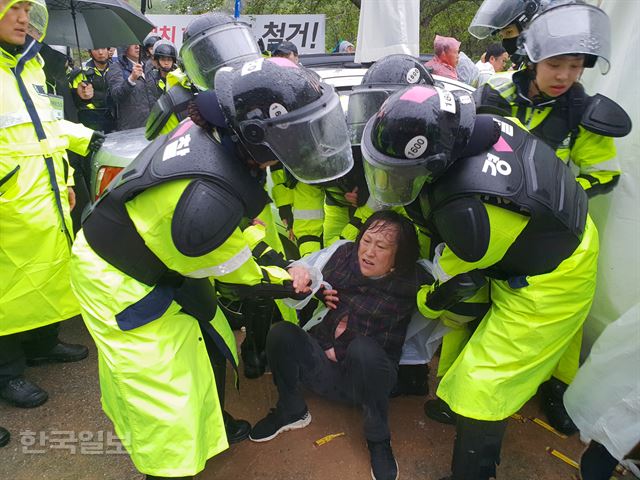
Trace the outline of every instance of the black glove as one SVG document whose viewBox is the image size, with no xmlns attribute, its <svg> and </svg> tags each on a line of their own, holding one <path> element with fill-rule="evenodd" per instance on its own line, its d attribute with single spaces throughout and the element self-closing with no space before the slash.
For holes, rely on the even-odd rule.
<svg viewBox="0 0 640 480">
<path fill-rule="evenodd" d="M 282 206 L 278 207 L 279 215 L 282 221 L 286 223 L 286 228 L 290 231 L 293 227 L 294 220 L 292 210 L 292 205 L 287 204 Z"/>
<path fill-rule="evenodd" d="M 248 298 L 268 298 L 272 299 L 291 298 L 297 300 L 305 299 L 308 294 L 296 293 L 294 289 L 291 281 L 284 281 L 282 285 L 266 283 L 260 283 L 252 286 L 239 284 L 235 284 L 218 281 L 215 282 L 216 289 L 221 297 L 236 301 Z"/>
<path fill-rule="evenodd" d="M 106 138 L 104 133 L 100 131 L 94 131 L 89 144 L 89 152 L 94 153 L 98 151 L 102 146 Z"/>
<path fill-rule="evenodd" d="M 427 307 L 435 311 L 448 310 L 456 304 L 473 296 L 480 288 L 486 284 L 486 280 L 482 272 L 474 269 L 473 271 L 459 274 L 436 287 L 434 291 L 427 295 L 426 302 Z"/>
</svg>

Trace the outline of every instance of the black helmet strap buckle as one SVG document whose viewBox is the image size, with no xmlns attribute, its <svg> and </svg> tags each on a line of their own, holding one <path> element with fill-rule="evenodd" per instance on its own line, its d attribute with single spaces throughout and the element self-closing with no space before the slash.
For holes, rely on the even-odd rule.
<svg viewBox="0 0 640 480">
<path fill-rule="evenodd" d="M 337 95 L 334 97 L 332 88 L 326 85 L 321 84 L 322 92 L 322 96 L 318 99 L 301 108 L 295 110 L 270 119 L 250 119 L 239 122 L 239 127 L 243 137 L 248 142 L 254 144 L 262 144 L 266 136 L 267 129 L 276 126 L 283 126 L 288 124 L 297 122 L 322 108 L 326 108 L 331 102 L 339 102 Z"/>
</svg>

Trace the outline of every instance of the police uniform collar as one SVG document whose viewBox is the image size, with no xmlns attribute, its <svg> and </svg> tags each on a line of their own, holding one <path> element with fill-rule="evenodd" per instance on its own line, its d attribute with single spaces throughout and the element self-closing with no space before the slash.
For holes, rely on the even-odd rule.
<svg viewBox="0 0 640 480">
<path fill-rule="evenodd" d="M 529 98 L 528 94 L 530 85 L 532 81 L 531 74 L 531 70 L 527 68 L 523 68 L 513 74 L 512 78 L 515 86 L 517 95 L 516 98 L 516 103 L 527 106 L 534 107 L 547 107 L 556 103 L 562 97 L 554 98 L 541 95 L 534 98 Z"/>
</svg>

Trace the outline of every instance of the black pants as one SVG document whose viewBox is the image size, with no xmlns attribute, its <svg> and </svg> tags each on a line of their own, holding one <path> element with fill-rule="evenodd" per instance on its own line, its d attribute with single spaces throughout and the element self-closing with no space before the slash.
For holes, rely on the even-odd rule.
<svg viewBox="0 0 640 480">
<path fill-rule="evenodd" d="M 10 335 L 0 336 L 0 387 L 12 379 L 22 375 L 26 367 L 26 356 L 36 356 L 36 355 L 47 352 L 58 343 L 59 322 L 49 325 L 31 330 Z"/>
<path fill-rule="evenodd" d="M 397 365 L 392 362 L 379 344 L 369 337 L 358 336 L 350 343 L 344 360 L 337 363 L 329 360 L 316 340 L 299 327 L 288 322 L 282 322 L 273 326 L 267 338 L 267 356 L 279 394 L 277 408 L 287 414 L 294 415 L 305 410 L 306 405 L 300 389 L 302 385 L 327 398 L 359 405 L 363 408 L 365 437 L 371 441 L 379 441 L 389 439 L 388 412 L 389 393 L 395 384 L 397 376 Z"/>
</svg>

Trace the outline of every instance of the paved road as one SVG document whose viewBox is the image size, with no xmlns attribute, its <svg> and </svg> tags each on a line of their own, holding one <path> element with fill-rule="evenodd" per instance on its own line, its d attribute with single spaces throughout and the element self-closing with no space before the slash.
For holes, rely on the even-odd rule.
<svg viewBox="0 0 640 480">
<path fill-rule="evenodd" d="M 119 453 L 111 424 L 101 411 L 95 346 L 80 320 L 70 320 L 63 325 L 61 337 L 66 341 L 84 343 L 91 346 L 90 358 L 78 363 L 29 368 L 26 375 L 50 392 L 49 402 L 36 409 L 23 411 L 0 403 L 0 424 L 12 432 L 12 443 L 0 450 L 0 480 L 140 480 L 144 477 L 138 473 L 126 453 Z M 200 480 L 218 479 L 261 480 L 350 480 L 370 478 L 368 453 L 362 433 L 361 416 L 357 409 L 331 403 L 310 394 L 307 401 L 314 421 L 305 429 L 283 434 L 270 442 L 258 444 L 246 441 L 210 460 L 205 471 L 196 477 Z M 391 401 L 392 444 L 399 464 L 401 479 L 437 480 L 448 473 L 454 429 L 427 419 L 422 412 L 423 397 L 403 397 Z M 576 438 L 562 439 L 531 423 L 522 423 L 512 420 L 507 431 L 499 474 L 500 480 L 572 480 L 576 470 L 544 452 L 550 445 L 577 460 L 583 447 Z M 276 402 L 276 391 L 269 374 L 257 380 L 242 380 L 240 394 L 229 388 L 228 409 L 236 416 L 255 422 L 264 416 Z M 312 441 L 338 431 L 346 435 L 317 448 Z M 533 400 L 520 412 L 529 416 L 541 416 Z"/>
</svg>

